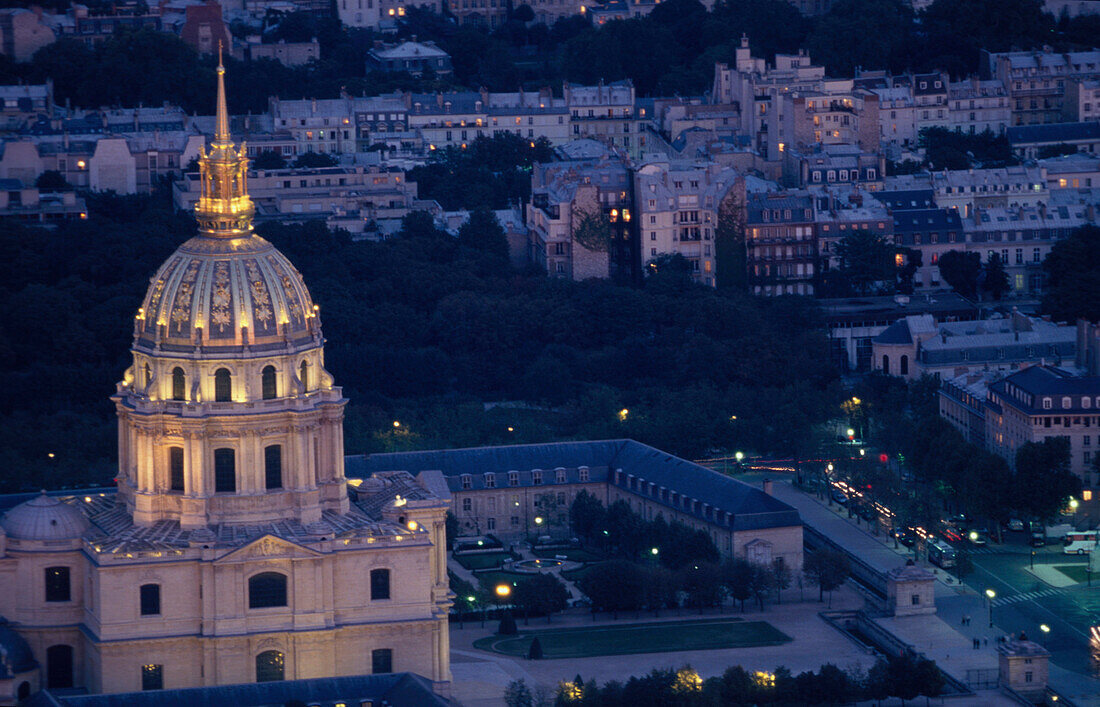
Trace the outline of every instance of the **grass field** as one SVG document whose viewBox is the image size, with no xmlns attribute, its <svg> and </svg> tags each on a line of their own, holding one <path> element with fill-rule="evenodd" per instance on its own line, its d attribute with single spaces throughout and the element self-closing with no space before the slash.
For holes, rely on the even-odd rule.
<svg viewBox="0 0 1100 707">
<path fill-rule="evenodd" d="M 1086 583 L 1088 579 L 1087 571 L 1086 570 L 1087 566 L 1084 562 L 1080 564 L 1075 564 L 1055 565 L 1054 569 L 1075 581 L 1081 583 Z M 1094 579 L 1100 580 L 1100 575 Z"/>
<path fill-rule="evenodd" d="M 593 627 L 524 631 L 516 636 L 492 636 L 480 639 L 473 644 L 479 649 L 515 656 L 525 656 L 534 637 L 538 637 L 545 658 L 569 658 L 642 653 L 681 651 L 777 645 L 793 640 L 765 621 L 748 622 L 737 619 L 719 619 Z"/>
<path fill-rule="evenodd" d="M 598 563 L 589 564 L 576 568 L 568 570 L 563 570 L 561 573 L 562 577 L 571 581 L 576 582 L 583 578 L 587 574 L 598 569 L 604 563 L 596 562 Z"/>
<path fill-rule="evenodd" d="M 483 586 L 491 588 L 501 584 L 514 585 L 523 580 L 530 578 L 532 575 L 518 572 L 498 571 L 490 571 L 488 572 L 478 572 L 476 576 L 478 580 Z"/>
<path fill-rule="evenodd" d="M 470 571 L 500 567 L 506 559 L 510 559 L 511 555 L 505 551 L 499 552 L 462 555 L 456 555 L 453 559 L 466 569 Z"/>
</svg>

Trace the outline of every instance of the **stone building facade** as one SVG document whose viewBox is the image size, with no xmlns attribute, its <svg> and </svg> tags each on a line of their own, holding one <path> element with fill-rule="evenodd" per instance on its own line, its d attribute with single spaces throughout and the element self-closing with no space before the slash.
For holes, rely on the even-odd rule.
<svg viewBox="0 0 1100 707">
<path fill-rule="evenodd" d="M 318 310 L 299 274 L 280 252 L 252 232 L 253 205 L 247 192 L 247 160 L 231 141 L 220 66 L 217 126 L 209 151 L 201 154 L 202 192 L 195 210 L 200 232 L 176 251 L 157 272 L 134 319 L 132 359 L 113 397 L 119 420 L 118 492 L 56 497 L 42 495 L 9 509 L 0 520 L 0 612 L 28 645 L 40 667 L 36 686 L 110 693 L 408 671 L 422 674 L 445 692 L 450 681 L 447 614 L 451 601 L 444 554 L 445 488 L 430 475 L 379 474 L 360 483 L 352 503 L 344 473 L 342 420 L 345 400 L 326 369 Z"/>
</svg>

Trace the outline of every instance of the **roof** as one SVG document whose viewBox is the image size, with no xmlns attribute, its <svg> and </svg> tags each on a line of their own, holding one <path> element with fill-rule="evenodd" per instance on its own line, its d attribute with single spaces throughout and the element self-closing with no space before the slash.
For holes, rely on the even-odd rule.
<svg viewBox="0 0 1100 707">
<path fill-rule="evenodd" d="M 7 626 L 0 625 L 0 680 L 12 679 L 18 674 L 36 669 L 38 665 L 27 642 L 23 637 Z"/>
<path fill-rule="evenodd" d="M 1029 367 L 991 385 L 990 391 L 998 394 L 1002 401 L 1027 412 L 1051 414 L 1058 411 L 1078 412 L 1091 411 L 1098 407 L 1095 403 L 1100 402 L 1100 376 L 1076 377 L 1063 370 L 1050 366 L 1041 365 Z M 1044 405 L 1044 398 L 1050 399 L 1050 407 Z"/>
<path fill-rule="evenodd" d="M 1082 140 L 1100 140 L 1100 121 L 1087 122 L 1044 124 L 1006 127 L 1006 134 L 1010 144 L 1033 143 L 1055 143 Z"/>
<path fill-rule="evenodd" d="M 879 191 L 875 192 L 874 197 L 892 210 L 902 210 L 928 208 L 934 207 L 933 189 L 914 189 Z"/>
<path fill-rule="evenodd" d="M 894 225 L 895 233 L 916 232 L 931 230 L 960 229 L 961 225 L 959 213 L 952 209 L 919 209 L 915 210 L 894 211 Z"/>
<path fill-rule="evenodd" d="M 66 540 L 80 538 L 90 525 L 83 512 L 77 507 L 44 493 L 11 509 L 0 518 L 0 523 L 7 535 L 13 538 L 28 540 Z"/>
<path fill-rule="evenodd" d="M 874 338 L 874 343 L 881 344 L 901 345 L 913 343 L 912 338 L 908 324 L 907 318 L 902 318 L 890 325 L 880 334 Z"/>
<path fill-rule="evenodd" d="M 54 695 L 47 690 L 34 696 L 27 704 L 36 707 L 54 706 L 91 707 L 213 707 L 225 705 L 240 707 L 255 707 L 287 704 L 298 701 L 308 704 L 330 707 L 337 702 L 352 704 L 371 702 L 376 705 L 387 704 L 393 707 L 445 707 L 450 701 L 434 693 L 430 681 L 419 675 L 411 673 L 384 674 L 280 681 L 102 695 Z"/>
<path fill-rule="evenodd" d="M 794 508 L 757 489 L 694 463 L 629 439 L 553 443 L 349 456 L 345 462 L 346 475 L 364 477 L 387 471 L 404 470 L 414 475 L 429 470 L 440 470 L 452 490 L 462 490 L 462 477 L 467 474 L 473 490 L 484 488 L 484 474 L 505 474 L 518 471 L 518 486 L 533 486 L 533 470 L 544 470 L 542 484 L 551 490 L 557 483 L 557 469 L 565 470 L 566 483 L 578 483 L 581 469 L 587 469 L 589 481 L 596 483 L 606 482 L 629 488 L 631 478 L 645 482 L 638 484 L 636 493 L 645 494 L 646 483 L 708 504 L 733 516 L 730 525 L 736 530 L 802 525 L 799 515 Z M 497 482 L 495 488 L 507 487 L 508 481 L 506 476 Z M 653 500 L 670 505 L 659 494 Z M 617 481 L 615 472 L 619 470 L 624 472 Z"/>
<path fill-rule="evenodd" d="M 430 42 L 426 43 L 407 41 L 397 45 L 370 50 L 370 55 L 380 59 L 390 59 L 439 58 L 449 57 L 449 54 Z"/>
</svg>

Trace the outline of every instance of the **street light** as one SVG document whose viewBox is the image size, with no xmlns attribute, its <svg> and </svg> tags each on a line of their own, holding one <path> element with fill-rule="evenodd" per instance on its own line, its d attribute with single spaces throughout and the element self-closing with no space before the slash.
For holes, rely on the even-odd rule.
<svg viewBox="0 0 1100 707">
<path fill-rule="evenodd" d="M 734 454 L 736 461 L 739 463 L 743 460 L 744 456 L 744 452 L 738 451 Z"/>
<path fill-rule="evenodd" d="M 630 411 L 626 408 L 622 408 L 618 413 L 619 421 L 625 421 Z"/>
<path fill-rule="evenodd" d="M 511 592 L 511 587 L 506 584 L 501 584 L 496 586 L 495 591 L 496 595 L 501 599 L 505 599 L 510 596 Z"/>
<path fill-rule="evenodd" d="M 989 614 L 989 627 L 992 628 L 993 626 L 992 601 L 995 599 L 996 595 L 995 591 L 992 589 L 986 589 L 985 592 L 988 600 Z"/>
<path fill-rule="evenodd" d="M 659 553 L 659 549 L 657 547 L 653 547 L 652 549 L 651 547 L 651 554 L 656 557 Z"/>
<path fill-rule="evenodd" d="M 399 428 L 401 427 L 401 423 L 399 421 L 395 420 L 393 422 L 393 427 L 395 428 Z"/>
</svg>

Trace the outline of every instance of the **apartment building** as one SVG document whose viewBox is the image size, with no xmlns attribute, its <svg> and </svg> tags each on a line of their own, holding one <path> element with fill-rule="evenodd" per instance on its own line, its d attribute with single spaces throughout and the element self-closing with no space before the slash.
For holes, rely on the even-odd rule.
<svg viewBox="0 0 1100 707">
<path fill-rule="evenodd" d="M 1063 107 L 1062 122 L 1073 123 L 1100 120 L 1100 78 L 1076 78 L 1066 81 Z"/>
<path fill-rule="evenodd" d="M 1000 79 L 1007 89 L 1014 126 L 1064 122 L 1064 103 L 1067 83 L 1079 79 L 1090 80 L 1100 78 L 1100 49 L 1080 52 L 1057 53 L 1048 46 L 1039 51 L 1021 51 L 997 53 L 982 50 L 981 59 L 983 79 Z"/>
<path fill-rule="evenodd" d="M 449 0 L 445 3 L 450 15 L 454 17 L 458 24 L 479 27 L 496 28 L 505 22 L 509 11 L 510 3 L 506 0 Z"/>
<path fill-rule="evenodd" d="M 1097 223 L 1096 207 L 1092 205 L 1050 205 L 1041 203 L 1037 206 L 1021 207 L 976 207 L 971 215 L 960 222 L 967 241 L 966 251 L 980 253 L 983 262 L 988 262 L 993 254 L 997 255 L 1005 268 L 1012 291 L 1039 294 L 1045 290 L 1046 276 L 1041 266 L 1056 241 L 1067 236 L 1074 230 L 1084 225 Z"/>
<path fill-rule="evenodd" d="M 885 157 L 881 153 L 865 152 L 856 145 L 846 144 L 831 145 L 815 145 L 799 148 L 784 149 L 783 172 L 783 181 L 786 186 L 794 188 L 804 188 L 810 186 L 848 186 L 853 188 L 874 191 L 882 188 L 886 169 Z"/>
<path fill-rule="evenodd" d="M 396 20 L 405 17 L 409 7 L 419 7 L 440 15 L 443 5 L 442 0 L 336 0 L 335 5 L 337 16 L 345 26 L 390 31 L 396 31 Z"/>
<path fill-rule="evenodd" d="M 916 288 L 938 289 L 942 287 L 938 264 L 939 257 L 949 250 L 965 250 L 965 237 L 958 212 L 952 209 L 936 208 L 897 210 L 893 212 L 894 242 L 899 246 L 911 248 L 921 253 L 921 264 L 914 273 L 913 283 Z"/>
<path fill-rule="evenodd" d="M 785 192 L 749 194 L 747 200 L 746 240 L 746 261 L 751 291 L 759 295 L 813 294 L 818 249 L 815 238 L 814 200 L 810 192 L 790 190 Z"/>
<path fill-rule="evenodd" d="M 1067 148 L 1092 154 L 1100 154 L 1100 120 L 1071 123 L 1056 123 L 1037 125 L 1024 125 L 1007 128 L 1006 133 L 1014 154 L 1021 159 L 1038 159 L 1052 154 L 1059 154 Z"/>
<path fill-rule="evenodd" d="M 815 229 L 821 275 L 842 265 L 837 255 L 839 242 L 857 233 L 875 234 L 890 243 L 894 240 L 892 215 L 886 205 L 874 198 L 874 194 L 849 187 L 837 186 L 811 188 L 815 198 Z"/>
<path fill-rule="evenodd" d="M 532 173 L 532 199 L 527 208 L 527 227 L 530 237 L 530 261 L 544 267 L 550 276 L 577 280 L 612 277 L 620 281 L 629 281 L 636 276 L 638 260 L 632 172 L 621 158 L 613 155 L 602 144 L 594 143 L 593 147 L 602 152 L 602 156 L 570 159 L 535 166 Z"/>
<path fill-rule="evenodd" d="M 974 207 L 1036 206 L 1049 200 L 1049 193 L 1046 174 L 1042 167 L 1031 165 L 1019 165 L 1009 167 L 997 168 L 937 171 L 891 177 L 884 179 L 885 189 L 889 191 L 907 191 L 931 189 L 936 206 L 957 210 L 964 217 L 968 217 Z"/>
<path fill-rule="evenodd" d="M 976 75 L 969 79 L 949 84 L 948 95 L 949 128 L 965 133 L 974 134 L 988 131 L 996 135 L 1002 134 L 1011 123 L 1011 113 L 1007 89 L 1000 80 L 981 80 Z"/>
<path fill-rule="evenodd" d="M 717 165 L 661 162 L 642 165 L 636 172 L 634 194 L 641 244 L 641 260 L 644 264 L 663 254 L 679 254 L 689 261 L 695 281 L 710 286 L 716 285 L 715 235 L 720 215 L 725 208 L 740 223 L 744 223 L 745 187 L 744 180 L 735 170 Z"/>
<path fill-rule="evenodd" d="M 37 121 L 40 117 L 53 118 L 56 107 L 53 100 L 53 80 L 48 80 L 43 84 L 32 85 L 26 84 L 0 86 L 0 131 L 9 132 L 16 132 Z"/>
<path fill-rule="evenodd" d="M 49 227 L 60 221 L 86 219 L 88 215 L 85 200 L 70 189 L 59 191 L 42 191 L 38 188 L 15 179 L 0 179 L 0 219 L 18 220 L 30 224 Z"/>
<path fill-rule="evenodd" d="M 601 82 L 595 86 L 583 86 L 567 83 L 563 88 L 564 101 L 568 109 L 573 139 L 593 138 L 636 159 L 646 150 L 648 138 L 648 127 L 653 116 L 644 107 L 636 107 L 634 86 L 628 79 L 607 84 Z"/>
</svg>

